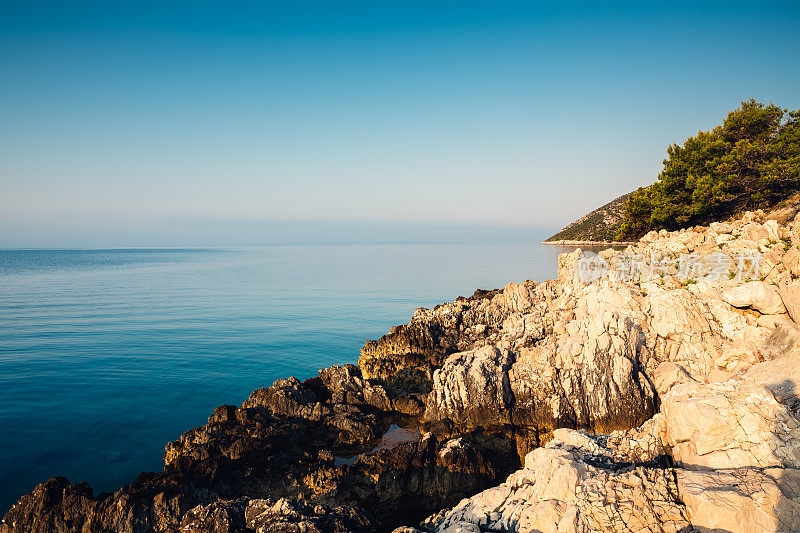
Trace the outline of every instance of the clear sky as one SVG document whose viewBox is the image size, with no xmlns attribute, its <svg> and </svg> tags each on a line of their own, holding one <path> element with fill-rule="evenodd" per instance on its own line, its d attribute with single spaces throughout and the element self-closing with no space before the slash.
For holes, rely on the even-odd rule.
<svg viewBox="0 0 800 533">
<path fill-rule="evenodd" d="M 165 2 L 16 3 L 0 1 L 0 246 L 119 246 L 233 244 L 312 239 L 316 228 L 328 228 L 331 240 L 402 240 L 403 228 L 460 228 L 473 235 L 480 228 L 557 229 L 590 210 L 657 177 L 668 144 L 715 125 L 742 100 L 751 97 L 793 108 L 800 108 L 800 2 L 477 3 L 473 2 L 337 2 L 223 3 Z"/>
</svg>

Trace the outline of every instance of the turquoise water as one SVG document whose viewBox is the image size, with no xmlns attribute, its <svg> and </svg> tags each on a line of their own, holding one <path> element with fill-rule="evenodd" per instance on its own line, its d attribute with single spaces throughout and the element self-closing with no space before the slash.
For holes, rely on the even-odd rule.
<svg viewBox="0 0 800 533">
<path fill-rule="evenodd" d="M 192 427 L 205 423 L 213 408 L 224 403 L 239 404 L 255 389 L 292 374 L 305 379 L 330 364 L 356 362 L 363 341 L 381 336 L 393 325 L 407 322 L 415 307 L 429 307 L 481 288 L 502 287 L 507 281 L 554 278 L 558 248 L 532 245 L 366 245 L 284 246 L 219 249 L 87 250 L 0 250 L 0 514 L 37 483 L 53 475 L 65 475 L 73 482 L 87 480 L 97 492 L 114 490 L 144 471 L 161 471 L 164 445 Z"/>
</svg>

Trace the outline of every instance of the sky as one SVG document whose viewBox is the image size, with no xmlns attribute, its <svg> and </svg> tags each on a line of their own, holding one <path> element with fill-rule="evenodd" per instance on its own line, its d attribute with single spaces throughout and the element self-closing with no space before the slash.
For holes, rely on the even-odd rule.
<svg viewBox="0 0 800 533">
<path fill-rule="evenodd" d="M 544 237 L 611 199 L 655 180 L 669 144 L 716 125 L 743 100 L 751 97 L 795 109 L 800 108 L 800 2 L 489 2 L 131 2 L 1 2 L 0 7 L 0 247 L 86 247 L 268 244 L 274 242 L 377 242 Z"/>
</svg>

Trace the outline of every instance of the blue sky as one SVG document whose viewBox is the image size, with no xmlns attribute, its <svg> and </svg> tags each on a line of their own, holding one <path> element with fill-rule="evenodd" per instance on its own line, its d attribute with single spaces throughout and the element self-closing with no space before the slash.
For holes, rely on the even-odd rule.
<svg viewBox="0 0 800 533">
<path fill-rule="evenodd" d="M 718 124 L 727 112 L 750 96 L 791 108 L 800 108 L 800 2 L 479 3 L 471 2 L 102 3 L 20 2 L 0 2 L 0 246 L 240 244 L 241 227 L 263 228 L 243 240 L 273 242 L 277 226 L 282 239 L 292 241 L 293 222 L 341 229 L 338 239 L 373 228 L 370 239 L 396 241 L 406 227 L 480 228 L 557 229 L 593 208 L 656 178 L 668 144 Z M 213 227 L 215 242 L 203 241 Z"/>
</svg>

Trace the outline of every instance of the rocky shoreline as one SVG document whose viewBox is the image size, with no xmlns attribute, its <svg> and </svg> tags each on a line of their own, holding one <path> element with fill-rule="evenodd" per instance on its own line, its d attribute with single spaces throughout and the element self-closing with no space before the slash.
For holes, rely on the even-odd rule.
<svg viewBox="0 0 800 533">
<path fill-rule="evenodd" d="M 4 515 L 0 531 L 370 532 L 617 531 L 800 531 L 800 214 L 776 221 L 757 211 L 732 222 L 671 232 L 652 232 L 625 250 L 606 250 L 595 256 L 577 251 L 559 256 L 558 280 L 514 283 L 429 309 L 417 309 L 409 322 L 364 345 L 358 365 L 333 366 L 302 382 L 292 377 L 253 392 L 241 406 L 219 406 L 204 426 L 189 431 L 166 447 L 164 471 L 144 474 L 113 494 L 95 494 L 86 483 L 71 484 L 59 476 L 37 486 Z M 398 428 L 411 428 L 397 439 Z"/>
</svg>

